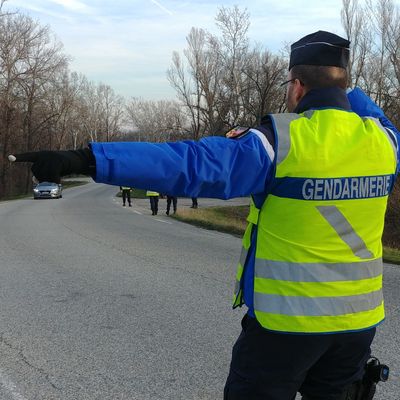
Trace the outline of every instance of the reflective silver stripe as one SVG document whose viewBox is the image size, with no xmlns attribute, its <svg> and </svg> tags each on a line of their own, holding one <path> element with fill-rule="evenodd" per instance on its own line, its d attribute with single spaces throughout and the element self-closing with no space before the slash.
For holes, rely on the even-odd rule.
<svg viewBox="0 0 400 400">
<path fill-rule="evenodd" d="M 348 314 L 352 314 L 365 311 L 372 310 L 381 305 L 383 298 L 382 291 L 380 290 L 366 294 L 351 296 L 327 297 L 309 297 L 287 296 L 273 295 L 258 293 L 254 293 L 254 302 L 255 310 L 270 313 L 294 316 L 332 316 Z"/>
<path fill-rule="evenodd" d="M 265 135 L 258 130 L 253 128 L 250 131 L 257 135 L 257 136 L 261 141 L 271 161 L 273 161 L 275 157 L 275 153 L 273 148 L 267 139 Z"/>
<path fill-rule="evenodd" d="M 239 262 L 242 267 L 244 266 L 247 257 L 248 251 L 242 246 Z M 236 279 L 235 284 L 234 293 L 237 295 L 239 293 L 240 287 L 240 281 Z"/>
<path fill-rule="evenodd" d="M 243 267 L 245 263 L 248 252 L 248 250 L 246 250 L 243 246 L 241 252 L 239 262 L 241 265 Z"/>
<path fill-rule="evenodd" d="M 281 114 L 271 114 L 270 116 L 273 122 L 274 127 L 276 131 L 278 139 L 278 150 L 276 155 L 277 163 L 279 163 L 284 159 L 285 159 L 290 149 L 290 123 L 295 120 L 301 118 L 300 114 L 292 113 L 283 113 Z"/>
<path fill-rule="evenodd" d="M 354 281 L 373 278 L 381 275 L 383 271 L 382 259 L 378 259 L 355 263 L 295 263 L 280 261 L 276 261 L 260 259 L 256 259 L 255 264 L 255 276 L 259 278 L 298 282 L 325 282 L 348 281 Z"/>
<path fill-rule="evenodd" d="M 365 243 L 360 236 L 356 233 L 351 225 L 346 218 L 336 206 L 317 206 L 317 208 L 321 214 L 329 223 L 334 229 L 340 237 L 350 248 L 355 255 L 361 259 L 365 259 L 372 258 L 373 254 L 368 250 Z"/>
<path fill-rule="evenodd" d="M 305 117 L 306 117 L 310 119 L 315 112 L 315 110 L 308 110 L 302 113 Z"/>
<path fill-rule="evenodd" d="M 386 128 L 380 123 L 379 119 L 371 117 L 364 117 L 363 120 L 365 120 L 369 119 L 374 121 L 381 130 L 386 136 L 389 140 L 394 152 L 395 158 L 397 161 L 397 148 L 398 144 L 397 142 L 396 135 L 394 135 L 390 129 Z M 388 132 L 389 130 L 390 132 L 390 133 Z"/>
<path fill-rule="evenodd" d="M 399 144 L 396 135 L 390 128 L 385 128 L 385 130 L 387 133 L 389 137 L 394 145 L 396 152 L 396 154 L 399 146 Z"/>
<path fill-rule="evenodd" d="M 291 52 L 292 51 L 302 48 L 312 45 L 320 45 L 320 44 L 332 47 L 336 47 L 341 49 L 342 50 L 344 49 L 348 51 L 351 49 L 347 48 L 337 45 L 331 44 L 333 43 L 324 42 L 318 41 L 320 42 L 310 42 L 303 45 L 298 46 L 293 48 L 291 48 Z"/>
<path fill-rule="evenodd" d="M 239 293 L 240 287 L 240 281 L 236 280 L 235 284 L 234 293 L 237 295 Z"/>
</svg>

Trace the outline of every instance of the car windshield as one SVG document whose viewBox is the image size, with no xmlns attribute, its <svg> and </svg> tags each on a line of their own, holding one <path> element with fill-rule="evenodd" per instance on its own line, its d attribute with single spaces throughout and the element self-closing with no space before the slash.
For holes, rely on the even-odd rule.
<svg viewBox="0 0 400 400">
<path fill-rule="evenodd" d="M 56 183 L 48 182 L 42 182 L 38 184 L 37 187 L 50 186 L 56 186 L 54 187 L 59 186 Z"/>
</svg>

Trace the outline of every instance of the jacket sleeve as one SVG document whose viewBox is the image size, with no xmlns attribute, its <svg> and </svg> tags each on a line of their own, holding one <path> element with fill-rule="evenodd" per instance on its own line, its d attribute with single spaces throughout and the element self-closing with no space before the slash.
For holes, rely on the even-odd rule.
<svg viewBox="0 0 400 400">
<path fill-rule="evenodd" d="M 272 165 L 274 154 L 272 148 L 262 134 L 257 131 L 250 130 L 248 134 L 236 140 L 222 137 L 208 137 L 198 141 L 184 141 L 168 143 L 128 142 L 101 143 L 93 142 L 90 145 L 96 160 L 96 174 L 94 178 L 96 182 L 147 189 L 176 196 L 197 197 L 209 197 L 225 199 L 263 192 L 273 169 Z"/>
</svg>

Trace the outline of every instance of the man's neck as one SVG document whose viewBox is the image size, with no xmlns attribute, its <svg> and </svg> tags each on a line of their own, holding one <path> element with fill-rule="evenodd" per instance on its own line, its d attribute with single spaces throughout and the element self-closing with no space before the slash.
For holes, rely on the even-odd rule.
<svg viewBox="0 0 400 400">
<path fill-rule="evenodd" d="M 348 111 L 352 110 L 350 104 L 347 98 L 345 90 L 338 87 L 330 87 L 332 88 L 314 89 L 310 90 L 300 101 L 294 111 L 296 113 L 301 113 L 308 110 L 313 109 L 322 109 L 329 108 L 342 109 Z"/>
</svg>

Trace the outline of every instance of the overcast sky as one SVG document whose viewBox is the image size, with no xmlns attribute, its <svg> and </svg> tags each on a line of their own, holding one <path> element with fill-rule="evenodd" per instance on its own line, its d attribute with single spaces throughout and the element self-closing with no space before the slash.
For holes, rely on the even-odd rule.
<svg viewBox="0 0 400 400">
<path fill-rule="evenodd" d="M 185 38 L 192 26 L 204 28 L 216 33 L 215 18 L 219 6 L 231 7 L 236 4 L 242 9 L 247 8 L 250 14 L 251 24 L 249 35 L 251 40 L 261 43 L 270 50 L 277 52 L 282 48 L 285 42 L 292 42 L 307 34 L 317 30 L 326 30 L 343 35 L 340 19 L 342 0 L 309 0 L 305 1 L 285 0 L 221 0 L 217 1 L 149 0 L 8 0 L 5 6 L 5 10 L 17 9 L 45 25 L 49 25 L 52 31 L 64 45 L 65 53 L 71 57 L 71 70 L 83 73 L 89 79 L 97 83 L 102 82 L 109 85 L 118 93 L 128 98 L 132 96 L 154 99 L 174 98 L 175 94 L 167 81 L 166 72 L 171 63 L 171 55 L 174 50 L 181 52 L 186 46 Z"/>
</svg>

